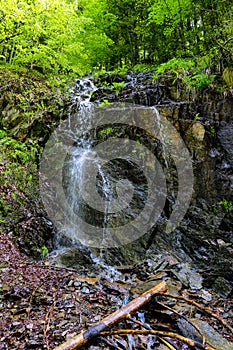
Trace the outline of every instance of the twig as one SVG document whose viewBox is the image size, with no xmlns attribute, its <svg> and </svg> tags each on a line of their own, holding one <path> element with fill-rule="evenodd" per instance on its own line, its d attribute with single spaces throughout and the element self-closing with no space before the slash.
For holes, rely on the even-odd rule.
<svg viewBox="0 0 233 350">
<path fill-rule="evenodd" d="M 160 331 L 152 330 L 139 330 L 121 329 L 117 329 L 119 330 L 111 331 L 104 331 L 100 333 L 103 336 L 120 335 L 137 334 L 141 334 L 148 335 L 150 334 L 163 337 L 164 336 L 169 337 L 180 340 L 181 341 L 187 344 L 192 347 L 197 347 L 198 349 L 209 350 L 216 350 L 216 349 L 209 345 L 204 345 L 198 342 L 175 333 L 171 332 Z"/>
<path fill-rule="evenodd" d="M 170 350 L 176 350 L 178 349 L 171 344 L 165 339 L 162 337 L 158 337 L 158 339 L 164 343 Z"/>
<path fill-rule="evenodd" d="M 129 321 L 133 322 L 141 326 L 145 329 L 150 330 L 152 330 L 152 326 L 151 328 L 150 325 L 147 324 L 142 322 L 143 321 L 136 320 L 133 318 L 130 317 L 126 319 L 131 320 Z M 176 346 L 174 345 L 176 344 L 172 344 L 170 340 L 169 341 L 164 338 L 160 337 L 158 337 L 161 341 L 162 339 L 164 340 L 168 343 L 169 343 L 172 348 L 172 349 L 177 350 L 178 350 Z"/>
<path fill-rule="evenodd" d="M 49 329 L 51 318 L 53 312 L 56 305 L 56 300 L 54 300 L 53 304 L 50 306 L 48 312 L 46 313 L 44 327 L 44 336 L 46 344 L 46 346 L 47 350 L 49 350 L 50 349 L 49 344 L 47 337 L 47 332 Z M 57 290 L 53 293 L 53 297 L 55 298 L 57 294 Z"/>
<path fill-rule="evenodd" d="M 194 301 L 182 296 L 178 296 L 171 294 L 167 294 L 167 293 L 163 296 L 170 297 L 175 299 L 179 299 L 187 302 L 188 303 L 193 305 L 202 310 L 211 316 L 216 319 L 220 322 L 233 333 L 233 328 L 223 319 L 217 315 L 215 314 L 209 309 L 205 307 Z"/>
<path fill-rule="evenodd" d="M 33 297 L 34 297 L 37 290 L 38 290 L 39 286 L 38 286 L 35 288 L 34 289 L 29 298 L 29 303 L 28 301 L 29 305 L 27 309 L 27 315 L 28 319 L 30 316 L 31 306 Z"/>
<path fill-rule="evenodd" d="M 120 348 L 112 342 L 103 337 L 100 337 L 101 340 L 109 346 L 117 350 L 123 350 Z"/>
<path fill-rule="evenodd" d="M 159 302 L 157 301 L 158 304 L 167 309 L 171 311 L 180 317 L 186 320 L 193 328 L 197 330 L 197 331 L 200 335 L 202 339 L 202 343 L 205 344 L 205 338 L 203 334 L 201 332 L 199 328 L 184 315 L 181 314 L 172 308 L 161 302 Z"/>
</svg>

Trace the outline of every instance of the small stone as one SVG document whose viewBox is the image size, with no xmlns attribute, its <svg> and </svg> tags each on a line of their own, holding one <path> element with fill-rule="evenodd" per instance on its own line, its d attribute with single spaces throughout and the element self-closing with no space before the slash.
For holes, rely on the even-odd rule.
<svg viewBox="0 0 233 350">
<path fill-rule="evenodd" d="M 90 289 L 88 287 L 84 286 L 84 288 L 83 286 L 81 290 L 82 292 L 83 293 L 89 294 L 90 293 Z"/>
<path fill-rule="evenodd" d="M 224 241 L 221 239 L 217 239 L 217 242 L 219 246 L 224 246 L 226 244 L 225 241 Z"/>
<path fill-rule="evenodd" d="M 30 349 L 37 348 L 39 347 L 40 349 L 42 344 L 39 342 L 35 340 L 31 340 L 27 342 L 26 348 L 28 349 L 32 348 Z"/>
<path fill-rule="evenodd" d="M 7 292 L 11 289 L 10 288 L 8 285 L 4 284 L 2 286 L 2 290 L 3 292 Z"/>
<path fill-rule="evenodd" d="M 191 319 L 191 322 L 195 324 L 200 330 L 201 328 L 202 333 L 205 337 L 206 341 L 213 347 L 216 349 L 227 350 L 231 350 L 233 349 L 232 344 L 233 343 L 226 340 L 226 339 L 221 336 L 223 335 L 221 335 L 206 322 L 198 319 Z"/>
<path fill-rule="evenodd" d="M 34 325 L 32 324 L 34 323 L 28 323 L 30 324 L 26 325 L 26 328 L 30 330 L 32 330 Z"/>
<path fill-rule="evenodd" d="M 203 291 L 202 289 L 201 294 L 202 299 L 203 299 L 208 302 L 212 300 L 212 296 L 208 291 L 204 290 Z"/>
<path fill-rule="evenodd" d="M 82 282 L 76 281 L 73 283 L 74 288 L 75 287 L 80 287 L 81 283 Z"/>
</svg>

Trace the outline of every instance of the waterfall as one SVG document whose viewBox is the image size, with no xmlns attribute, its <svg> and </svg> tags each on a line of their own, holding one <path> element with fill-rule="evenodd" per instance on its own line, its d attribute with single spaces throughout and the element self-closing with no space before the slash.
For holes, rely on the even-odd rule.
<svg viewBox="0 0 233 350">
<path fill-rule="evenodd" d="M 169 210 L 164 214 L 171 217 L 166 219 L 165 232 L 169 234 L 178 224 L 185 214 L 192 196 L 192 165 L 188 151 L 178 132 L 168 120 L 160 115 L 155 107 L 147 107 L 124 103 L 114 103 L 100 108 L 91 102 L 91 95 L 97 89 L 90 79 L 78 79 L 71 89 L 70 105 L 68 111 L 68 118 L 60 124 L 51 136 L 45 147 L 40 169 L 44 177 L 41 188 L 42 197 L 49 216 L 56 225 L 58 231 L 57 239 L 61 244 L 64 237 L 68 238 L 71 244 L 100 249 L 119 248 L 135 241 L 153 229 L 164 213 L 165 205 L 169 199 Z"/>
</svg>

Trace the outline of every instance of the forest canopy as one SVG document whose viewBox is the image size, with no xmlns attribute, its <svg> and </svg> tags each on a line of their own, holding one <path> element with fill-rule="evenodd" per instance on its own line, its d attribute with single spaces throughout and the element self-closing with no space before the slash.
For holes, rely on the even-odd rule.
<svg viewBox="0 0 233 350">
<path fill-rule="evenodd" d="M 75 72 L 81 74 L 91 71 L 101 69 L 108 70 L 126 66 L 130 68 L 143 64 L 152 65 L 163 63 L 175 57 L 201 57 L 206 56 L 212 65 L 218 65 L 219 71 L 233 63 L 233 5 L 232 0 L 135 0 L 132 5 L 132 1 L 127 0 L 0 0 L 0 64 L 18 66 L 37 70 L 43 73 L 56 72 Z"/>
</svg>

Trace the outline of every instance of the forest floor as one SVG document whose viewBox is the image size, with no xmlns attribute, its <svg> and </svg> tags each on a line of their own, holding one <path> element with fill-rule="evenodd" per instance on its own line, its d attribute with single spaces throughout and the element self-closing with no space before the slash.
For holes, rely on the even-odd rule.
<svg viewBox="0 0 233 350">
<path fill-rule="evenodd" d="M 231 327 L 233 323 L 232 304 L 233 300 L 229 298 L 224 299 L 213 293 L 206 291 L 202 293 L 185 289 L 181 283 L 169 280 L 169 266 L 163 271 L 155 271 L 152 275 L 144 272 L 144 276 L 148 274 L 148 278 L 140 278 L 140 274 L 132 273 L 133 266 L 120 267 L 122 274 L 128 275 L 128 280 L 111 281 L 103 277 L 87 277 L 94 274 L 84 268 L 81 272 L 55 265 L 53 261 L 46 260 L 35 262 L 21 254 L 8 235 L 1 233 L 0 238 L 0 337 L 0 349 L 52 349 L 74 335 L 98 322 L 107 315 L 120 308 L 125 302 L 141 294 L 145 290 L 165 279 L 169 285 L 168 292 L 181 295 L 199 303 L 204 308 L 201 310 L 183 300 L 168 299 L 165 295 L 155 299 L 129 319 L 119 323 L 120 328 L 133 329 L 145 329 L 146 325 L 158 330 L 175 332 L 195 340 L 211 342 L 213 349 L 224 350 L 233 349 L 233 337 L 229 328 L 223 325 L 222 320 Z M 187 344 L 176 339 L 168 338 L 162 340 L 151 335 L 128 335 L 121 337 L 96 338 L 86 347 L 90 349 L 165 349 L 169 348 L 165 341 L 170 343 L 170 349 L 190 349 Z M 213 313 L 216 317 L 212 317 L 208 311 Z M 191 320 L 187 324 L 187 317 Z M 198 334 L 198 327 L 202 335 Z M 193 328 L 195 322 L 197 329 Z"/>
</svg>

